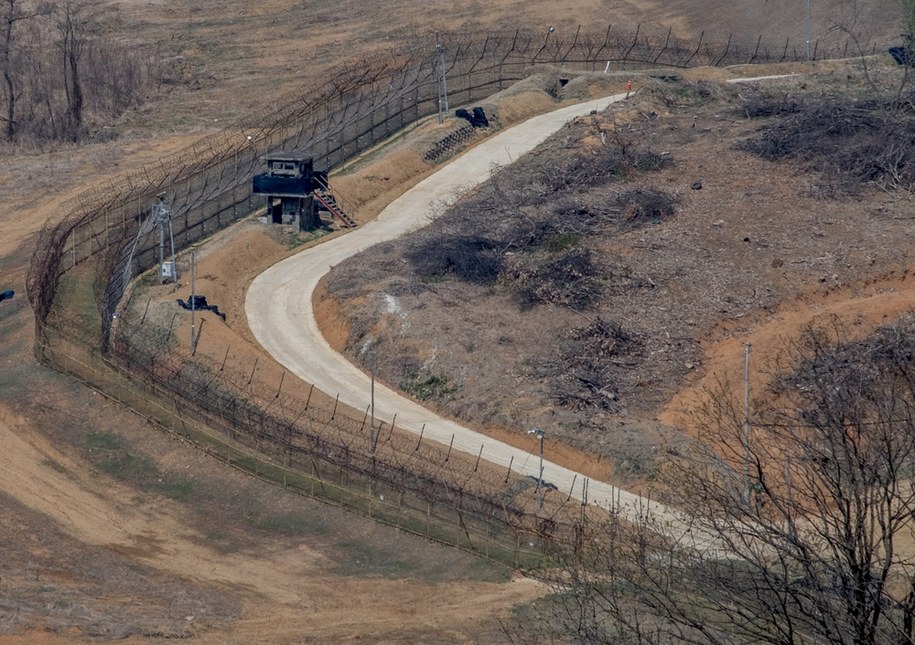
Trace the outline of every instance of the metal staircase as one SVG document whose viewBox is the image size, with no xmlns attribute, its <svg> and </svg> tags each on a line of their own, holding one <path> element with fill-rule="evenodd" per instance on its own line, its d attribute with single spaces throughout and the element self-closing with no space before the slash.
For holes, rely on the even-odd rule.
<svg viewBox="0 0 915 645">
<path fill-rule="evenodd" d="M 353 229 L 357 227 L 357 223 L 349 216 L 344 208 L 339 204 L 337 199 L 331 191 L 328 184 L 315 177 L 315 187 L 313 194 L 321 208 L 328 211 L 331 215 L 335 217 L 347 228 Z"/>
</svg>

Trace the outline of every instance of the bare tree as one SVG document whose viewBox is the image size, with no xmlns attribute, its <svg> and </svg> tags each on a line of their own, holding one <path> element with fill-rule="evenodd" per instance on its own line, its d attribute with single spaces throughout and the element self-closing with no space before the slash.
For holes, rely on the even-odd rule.
<svg viewBox="0 0 915 645">
<path fill-rule="evenodd" d="M 49 13 L 50 9 L 44 3 L 27 0 L 1 0 L 0 5 L 0 72 L 3 78 L 5 117 L 6 124 L 5 133 L 7 141 L 13 141 L 16 134 L 16 113 L 17 103 L 21 95 L 19 79 L 21 71 L 18 67 L 18 24 Z"/>
<path fill-rule="evenodd" d="M 29 138 L 36 141 L 66 139 L 78 142 L 95 125 L 118 116 L 139 102 L 149 85 L 161 82 L 158 73 L 165 71 L 143 45 L 119 43 L 115 28 L 107 29 L 108 38 L 98 37 L 102 30 L 110 25 L 111 7 L 102 8 L 89 0 L 0 0 L 0 102 L 0 121 L 4 121 L 4 138 L 9 142 Z"/>
<path fill-rule="evenodd" d="M 829 29 L 844 35 L 854 47 L 854 55 L 858 58 L 863 72 L 874 94 L 880 95 L 888 91 L 873 73 L 874 67 L 869 56 L 876 50 L 874 37 L 869 27 L 870 21 L 862 18 L 871 3 L 866 3 L 861 0 L 841 0 L 837 6 L 836 14 Z M 904 41 L 915 33 L 915 0 L 895 0 L 897 11 L 893 13 L 897 17 Z M 909 41 L 908 64 L 900 66 L 900 73 L 891 92 L 897 102 L 902 99 L 910 83 L 912 58 L 911 41 Z M 887 50 L 881 50 L 884 55 Z"/>
<path fill-rule="evenodd" d="M 911 317 L 863 341 L 845 342 L 842 327 L 827 321 L 811 328 L 774 363 L 771 381 L 752 406 L 750 432 L 745 431 L 743 406 L 726 383 L 711 391 L 694 417 L 703 434 L 690 453 L 674 459 L 666 474 L 670 500 L 691 514 L 693 524 L 686 533 L 651 515 L 634 528 L 614 520 L 563 558 L 553 612 L 539 625 L 587 642 L 812 643 L 871 645 L 915 643 L 915 546 L 912 516 L 915 503 L 915 320 Z"/>
<path fill-rule="evenodd" d="M 67 137 L 76 142 L 82 135 L 84 128 L 83 121 L 84 99 L 80 64 L 83 54 L 85 41 L 88 36 L 88 31 L 93 23 L 85 5 L 81 0 L 64 0 L 57 6 L 56 25 L 60 38 L 58 45 L 62 58 L 63 79 L 67 103 Z"/>
</svg>

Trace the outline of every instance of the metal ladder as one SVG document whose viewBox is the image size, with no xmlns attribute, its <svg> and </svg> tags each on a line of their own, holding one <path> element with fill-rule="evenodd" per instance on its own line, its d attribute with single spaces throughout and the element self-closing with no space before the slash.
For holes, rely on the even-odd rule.
<svg viewBox="0 0 915 645">
<path fill-rule="evenodd" d="M 352 219 L 338 203 L 337 200 L 326 183 L 316 179 L 315 183 L 317 187 L 313 192 L 315 199 L 333 216 L 340 220 L 345 227 L 352 229 L 358 226 L 356 222 Z"/>
</svg>

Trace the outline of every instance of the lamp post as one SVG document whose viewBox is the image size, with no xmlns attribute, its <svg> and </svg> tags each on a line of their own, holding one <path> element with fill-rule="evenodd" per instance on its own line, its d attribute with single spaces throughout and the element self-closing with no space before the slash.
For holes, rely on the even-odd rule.
<svg viewBox="0 0 915 645">
<path fill-rule="evenodd" d="M 376 452 L 375 403 L 375 376 L 377 364 L 377 353 L 373 348 L 371 356 L 372 361 L 371 370 L 371 389 L 370 394 L 371 398 L 370 402 L 371 408 L 370 439 L 370 448 L 373 471 L 375 466 Z"/>
<path fill-rule="evenodd" d="M 537 481 L 536 491 L 538 494 L 538 511 L 542 510 L 543 504 L 543 491 L 542 493 L 543 475 L 544 440 L 545 432 L 539 428 L 533 428 L 527 432 L 537 436 L 539 440 L 539 455 L 540 459 L 539 474 Z"/>
<path fill-rule="evenodd" d="M 810 0 L 805 0 L 805 58 L 807 62 L 811 61 L 811 46 L 812 34 L 811 15 Z"/>
</svg>

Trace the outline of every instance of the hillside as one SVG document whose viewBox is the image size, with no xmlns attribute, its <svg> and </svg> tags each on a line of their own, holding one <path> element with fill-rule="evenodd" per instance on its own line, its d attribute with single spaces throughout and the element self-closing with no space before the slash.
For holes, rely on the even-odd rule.
<svg viewBox="0 0 915 645">
<path fill-rule="evenodd" d="M 870 99 L 873 91 L 854 66 L 827 68 L 811 67 L 798 75 L 738 85 L 664 73 L 639 78 L 637 96 L 603 114 L 581 119 L 538 151 L 493 176 L 490 182 L 412 237 L 376 247 L 336 267 L 327 280 L 327 293 L 348 321 L 349 336 L 341 344 L 351 361 L 365 361 L 364 346 L 376 347 L 380 378 L 447 414 L 484 428 L 502 428 L 520 435 L 533 426 L 546 429 L 551 439 L 603 459 L 613 480 L 631 486 L 656 478 L 668 451 L 689 440 L 690 432 L 682 416 L 692 397 L 684 388 L 742 376 L 709 355 L 724 341 L 739 359 L 738 341 L 753 343 L 756 329 L 772 324 L 788 340 L 801 322 L 840 306 L 862 333 L 886 314 L 868 298 L 896 285 L 908 273 L 913 256 L 907 173 L 895 189 L 879 174 L 863 178 L 846 160 L 873 152 L 873 141 L 905 142 L 905 120 L 857 139 L 832 126 L 846 117 L 852 133 L 881 114 L 857 117 L 847 110 Z M 807 158 L 766 159 L 760 152 L 786 143 L 781 134 L 809 101 L 812 110 L 792 140 L 827 138 Z M 754 369 L 758 384 L 780 348 L 770 338 Z M 879 72 L 889 82 L 898 71 L 885 64 Z"/>
<path fill-rule="evenodd" d="M 34 363 L 32 320 L 22 285 L 36 230 L 72 197 L 114 175 L 157 160 L 234 121 L 257 113 L 272 101 L 309 88 L 334 63 L 429 34 L 432 28 L 471 30 L 553 24 L 570 32 L 575 26 L 644 23 L 725 38 L 726 32 L 753 43 L 758 33 L 796 42 L 804 38 L 793 2 L 767 2 L 738 13 L 732 3 L 579 1 L 563 3 L 561 19 L 556 17 L 556 2 L 422 3 L 406 0 L 385 3 L 273 0 L 253 4 L 244 0 L 122 2 L 110 37 L 155 47 L 180 72 L 170 84 L 149 87 L 146 103 L 126 113 L 105 135 L 80 146 L 23 144 L 5 148 L 0 187 L 4 207 L 0 212 L 0 289 L 16 289 L 15 300 L 0 304 L 0 434 L 4 439 L 0 513 L 6 555 L 0 573 L 4 590 L 0 627 L 3 642 L 42 643 L 119 639 L 138 643 L 165 636 L 194 637 L 201 642 L 299 642 L 304 638 L 330 642 L 365 637 L 392 642 L 431 640 L 491 641 L 501 636 L 498 620 L 514 606 L 544 593 L 530 581 L 506 582 L 506 574 L 470 558 L 262 485 L 197 454 L 101 396 Z M 718 121 L 703 103 L 663 118 L 687 141 L 697 138 L 687 126 L 696 111 L 699 133 Z M 716 202 L 726 178 L 677 152 L 678 166 L 706 182 L 701 197 Z M 890 0 L 873 3 L 874 40 L 882 46 L 896 42 Z M 840 259 L 823 260 L 799 288 L 842 270 Z M 904 240 L 901 220 L 874 218 L 873 236 L 894 234 Z M 674 385 L 659 380 L 643 412 L 654 415 Z M 684 181 L 669 169 L 652 176 L 651 182 L 685 193 Z M 817 3 L 816 32 L 825 33 L 837 2 Z M 903 263 L 908 252 L 905 247 L 877 259 L 886 272 Z M 755 161 L 761 173 L 795 181 L 793 172 Z M 853 240 L 849 202 L 840 202 L 849 243 Z M 768 233 L 734 223 L 754 242 Z M 741 292 L 742 300 L 727 307 L 758 303 L 758 296 Z M 722 144 L 735 132 L 704 133 Z M 748 179 L 747 191 L 762 189 L 759 178 Z M 375 607 L 353 619 L 352 606 Z M 783 193 L 793 199 L 799 190 L 786 183 Z M 890 198 L 873 207 L 898 208 Z M 679 211 L 675 221 L 688 221 L 690 211 Z M 852 283 L 848 266 L 838 281 Z M 711 316 L 697 321 L 709 330 Z M 689 371 L 684 359 L 675 372 Z M 887 282 L 883 292 L 902 283 Z"/>
</svg>

